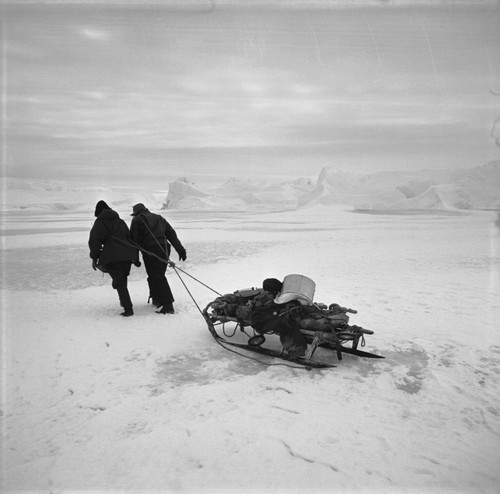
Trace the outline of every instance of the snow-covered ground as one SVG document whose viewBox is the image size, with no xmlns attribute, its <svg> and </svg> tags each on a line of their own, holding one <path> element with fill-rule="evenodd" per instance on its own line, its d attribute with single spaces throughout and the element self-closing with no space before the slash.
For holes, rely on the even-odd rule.
<svg viewBox="0 0 500 494">
<path fill-rule="evenodd" d="M 129 282 L 136 315 L 120 318 L 117 295 L 104 274 L 92 271 L 86 245 L 95 202 L 88 202 L 87 208 L 7 208 L 2 215 L 2 491 L 63 491 L 266 492 L 409 492 L 499 493 L 500 482 L 500 338 L 497 325 L 500 318 L 500 236 L 496 213 L 485 211 L 390 214 L 360 214 L 340 205 L 315 205 L 290 212 L 256 212 L 164 211 L 188 250 L 188 260 L 178 266 L 221 294 L 260 284 L 264 278 L 299 272 L 316 280 L 315 301 L 345 305 L 358 310 L 350 322 L 376 331 L 366 342 L 366 350 L 384 354 L 385 360 L 364 360 L 346 354 L 334 369 L 305 371 L 260 356 L 261 363 L 226 351 L 213 341 L 201 315 L 173 269 L 168 271 L 175 298 L 176 315 L 159 316 L 148 302 L 144 267 L 134 268 Z M 179 271 L 201 308 L 216 294 Z M 121 205 L 103 190 L 96 198 L 108 200 L 129 223 L 130 204 Z M 317 356 L 335 361 L 324 349 Z M 147 205 L 158 211 L 161 200 Z"/>
</svg>

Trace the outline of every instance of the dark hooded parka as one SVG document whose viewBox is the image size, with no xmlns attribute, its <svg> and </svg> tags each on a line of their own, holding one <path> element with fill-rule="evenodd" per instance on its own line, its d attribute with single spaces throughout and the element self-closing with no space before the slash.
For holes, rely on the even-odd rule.
<svg viewBox="0 0 500 494">
<path fill-rule="evenodd" d="M 118 213 L 113 210 L 103 201 L 99 201 L 96 206 L 95 213 L 96 219 L 91 230 L 88 243 L 94 269 L 98 268 L 111 275 L 113 288 L 117 290 L 121 306 L 126 310 L 121 314 L 127 316 L 133 314 L 132 305 L 127 285 L 127 280 L 132 262 L 138 262 L 138 250 L 130 244 L 130 232 L 126 223 L 119 217 Z"/>
<path fill-rule="evenodd" d="M 148 277 L 148 284 L 152 301 L 160 310 L 159 312 L 165 314 L 174 312 L 173 305 L 174 298 L 170 287 L 165 275 L 172 245 L 182 261 L 186 261 L 186 251 L 177 236 L 175 231 L 165 218 L 158 214 L 151 213 L 144 204 L 140 203 L 133 206 L 133 217 L 130 228 L 132 240 L 142 248 L 143 258 Z"/>
</svg>

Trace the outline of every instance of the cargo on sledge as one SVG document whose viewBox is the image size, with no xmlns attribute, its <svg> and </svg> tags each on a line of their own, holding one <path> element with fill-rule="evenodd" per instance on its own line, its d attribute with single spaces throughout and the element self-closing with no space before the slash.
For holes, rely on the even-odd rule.
<svg viewBox="0 0 500 494">
<path fill-rule="evenodd" d="M 314 360 L 313 356 L 319 347 L 332 351 L 341 361 L 343 352 L 366 358 L 382 358 L 384 357 L 359 349 L 365 346 L 365 335 L 373 335 L 373 331 L 349 323 L 349 314 L 356 314 L 357 311 L 332 303 L 328 305 L 314 302 L 315 283 L 311 278 L 297 274 L 291 274 L 286 276 L 282 282 L 274 278 L 265 279 L 261 288 L 250 288 L 238 290 L 218 297 L 207 305 L 202 312 L 212 336 L 218 341 L 237 347 L 313 367 L 333 367 L 334 365 Z M 281 344 L 281 350 L 273 349 L 266 338 L 272 339 L 273 335 L 277 335 Z M 238 334 L 243 336 L 244 342 L 229 341 Z"/>
</svg>

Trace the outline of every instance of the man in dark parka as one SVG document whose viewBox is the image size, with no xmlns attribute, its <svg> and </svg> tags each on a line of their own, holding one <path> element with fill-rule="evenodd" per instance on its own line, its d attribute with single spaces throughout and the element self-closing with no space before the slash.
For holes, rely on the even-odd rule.
<svg viewBox="0 0 500 494">
<path fill-rule="evenodd" d="M 130 228 L 132 241 L 143 249 L 142 253 L 146 271 L 148 275 L 148 282 L 150 293 L 150 297 L 159 310 L 158 313 L 165 314 L 174 314 L 173 304 L 174 298 L 165 274 L 172 245 L 179 256 L 179 261 L 186 261 L 186 251 L 177 236 L 176 232 L 163 216 L 150 212 L 141 202 L 133 206 L 132 219 Z M 146 251 L 155 255 L 150 255 Z"/>
<path fill-rule="evenodd" d="M 117 290 L 121 306 L 125 309 L 120 315 L 127 317 L 133 315 L 133 306 L 127 286 L 127 280 L 132 263 L 139 266 L 138 250 L 130 244 L 130 232 L 126 223 L 119 217 L 118 213 L 111 209 L 102 199 L 96 204 L 95 215 L 96 219 L 90 233 L 89 240 L 90 256 L 92 260 L 92 266 L 94 270 L 99 269 L 109 274 L 112 279 L 112 287 Z"/>
</svg>

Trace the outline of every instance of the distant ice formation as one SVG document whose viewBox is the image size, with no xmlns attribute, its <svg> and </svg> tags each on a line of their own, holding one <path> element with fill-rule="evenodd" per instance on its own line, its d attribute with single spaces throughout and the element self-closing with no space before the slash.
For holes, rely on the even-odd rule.
<svg viewBox="0 0 500 494">
<path fill-rule="evenodd" d="M 420 170 L 413 172 L 381 172 L 360 176 L 345 172 L 334 171 L 330 168 L 323 168 L 315 183 L 307 179 L 301 179 L 293 182 L 277 183 L 245 181 L 233 178 L 214 190 L 204 191 L 192 184 L 188 185 L 180 181 L 171 182 L 164 206 L 167 209 L 295 209 L 315 205 L 342 204 L 365 210 L 461 210 L 484 209 L 500 210 L 500 160 L 477 168 L 457 170 Z"/>
<path fill-rule="evenodd" d="M 316 180 L 305 178 L 280 181 L 240 178 L 230 178 L 223 184 L 209 188 L 201 186 L 183 177 L 165 185 L 163 191 L 156 183 L 154 191 L 139 187 L 117 188 L 89 187 L 56 181 L 34 181 L 6 178 L 5 183 L 7 193 L 2 207 L 9 209 L 38 209 L 58 211 L 88 209 L 89 205 L 103 198 L 123 212 L 128 211 L 135 202 L 143 202 L 152 209 L 171 210 L 199 210 L 222 211 L 257 210 L 292 210 L 320 205 L 341 204 L 363 211 L 454 210 L 500 210 L 500 161 L 494 161 L 482 166 L 468 169 L 450 170 L 385 171 L 364 175 L 357 175 L 324 167 Z"/>
</svg>

